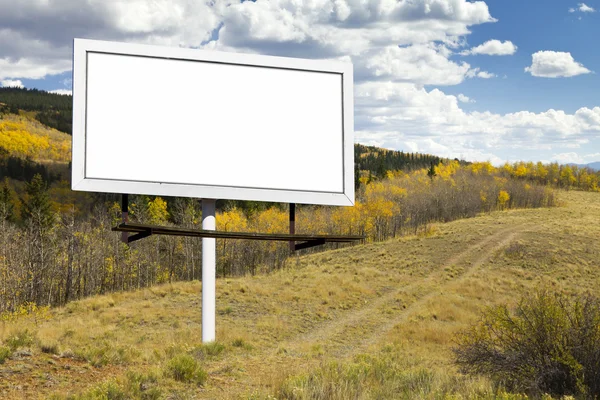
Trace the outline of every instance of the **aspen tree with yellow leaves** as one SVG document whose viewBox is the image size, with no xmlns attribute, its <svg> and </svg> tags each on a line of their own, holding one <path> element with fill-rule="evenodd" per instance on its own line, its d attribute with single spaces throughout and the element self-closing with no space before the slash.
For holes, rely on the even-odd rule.
<svg viewBox="0 0 600 400">
<path fill-rule="evenodd" d="M 51 191 L 46 190 L 44 182 L 38 177 L 28 185 L 28 192 L 23 198 L 22 213 L 18 212 L 19 204 L 14 195 L 8 203 L 14 206 L 14 215 L 22 214 L 25 223 L 4 218 L 2 225 L 0 258 L 0 313 L 13 310 L 25 302 L 32 301 L 39 305 L 59 305 L 91 295 L 148 287 L 166 281 L 201 279 L 201 240 L 191 237 L 167 237 L 155 236 L 128 244 L 122 243 L 119 235 L 109 229 L 120 222 L 120 204 L 113 199 L 97 203 L 89 214 L 80 213 L 75 197 L 69 196 L 58 182 Z M 309 233 L 365 235 L 368 242 L 379 241 L 404 235 L 428 233 L 431 224 L 475 216 L 479 213 L 518 207 L 548 207 L 556 204 L 556 194 L 550 187 L 568 183 L 572 189 L 598 190 L 597 174 L 573 166 L 570 171 L 557 164 L 513 163 L 497 168 L 486 162 L 463 165 L 456 161 L 448 161 L 434 165 L 435 176 L 427 173 L 432 169 L 429 162 L 423 168 L 411 171 L 387 170 L 385 176 L 368 178 L 368 171 L 361 171 L 355 207 L 334 207 L 301 205 L 297 206 L 296 233 Z M 217 276 L 235 276 L 272 271 L 282 267 L 289 256 L 288 242 L 217 240 Z M 200 228 L 201 212 L 198 201 L 193 199 L 171 199 L 131 195 L 129 213 L 132 222 Z M 280 205 L 252 205 L 245 209 L 230 201 L 217 211 L 217 229 L 227 231 L 288 233 L 288 207 Z M 52 219 L 41 235 L 34 227 L 46 226 L 43 219 L 34 220 L 34 204 L 53 215 L 60 214 L 60 219 Z M 348 244 L 329 244 L 301 252 L 316 252 Z M 50 193 L 61 202 L 55 208 L 48 197 Z M 2 193 L 14 193 L 10 181 Z M 33 198 L 45 198 L 45 201 L 32 202 Z"/>
</svg>

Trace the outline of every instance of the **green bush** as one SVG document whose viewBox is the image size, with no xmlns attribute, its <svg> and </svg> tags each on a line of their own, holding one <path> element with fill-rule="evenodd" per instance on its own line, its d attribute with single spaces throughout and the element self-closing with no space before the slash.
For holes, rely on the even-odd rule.
<svg viewBox="0 0 600 400">
<path fill-rule="evenodd" d="M 0 364 L 3 364 L 8 357 L 10 357 L 11 353 L 12 353 L 10 349 L 10 348 L 4 346 L 0 346 Z"/>
<path fill-rule="evenodd" d="M 237 338 L 233 340 L 231 344 L 233 347 L 242 348 L 247 350 L 251 350 L 252 349 L 252 345 L 248 343 L 242 338 Z"/>
<path fill-rule="evenodd" d="M 146 400 L 157 400 L 161 398 L 162 392 L 158 386 L 158 377 L 152 372 L 145 374 L 131 371 L 127 371 L 127 379 L 125 383 L 125 387 L 129 397 L 130 398 Z"/>
<path fill-rule="evenodd" d="M 193 382 L 202 385 L 207 381 L 207 374 L 200 366 L 196 360 L 192 356 L 185 354 L 181 354 L 174 357 L 167 363 L 165 371 L 166 375 L 178 381 L 185 382 Z"/>
<path fill-rule="evenodd" d="M 5 341 L 5 342 L 9 347 L 12 351 L 14 351 L 21 347 L 25 347 L 29 346 L 33 343 L 35 339 L 35 335 L 27 329 L 22 329 L 24 330 L 19 330 L 10 335 Z"/>
<path fill-rule="evenodd" d="M 194 349 L 194 353 L 198 358 L 203 359 L 210 358 L 214 358 L 220 355 L 225 349 L 225 345 L 221 343 L 215 341 L 199 346 Z"/>
<path fill-rule="evenodd" d="M 50 400 L 127 400 L 131 399 L 121 386 L 116 380 L 109 380 L 94 386 L 85 392 L 80 394 L 70 394 L 66 396 L 59 394 L 54 394 L 49 397 Z"/>
<path fill-rule="evenodd" d="M 504 306 L 490 308 L 484 313 L 479 323 L 458 336 L 457 345 L 454 349 L 455 361 L 464 373 L 489 375 L 494 381 L 510 390 L 528 393 L 535 396 L 547 393 L 557 396 L 573 395 L 594 398 L 600 397 L 600 300 L 590 295 L 573 297 L 541 291 L 521 299 L 513 314 Z"/>
</svg>

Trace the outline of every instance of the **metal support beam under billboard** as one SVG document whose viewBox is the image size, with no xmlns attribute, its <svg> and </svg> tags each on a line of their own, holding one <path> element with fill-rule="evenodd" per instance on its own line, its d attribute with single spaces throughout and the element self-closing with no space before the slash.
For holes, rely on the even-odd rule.
<svg viewBox="0 0 600 400">
<path fill-rule="evenodd" d="M 202 342 L 205 343 L 213 342 L 216 337 L 216 244 L 216 239 L 204 237 L 202 240 Z M 202 230 L 213 231 L 216 229 L 215 215 L 216 200 L 212 199 L 202 199 Z"/>
</svg>

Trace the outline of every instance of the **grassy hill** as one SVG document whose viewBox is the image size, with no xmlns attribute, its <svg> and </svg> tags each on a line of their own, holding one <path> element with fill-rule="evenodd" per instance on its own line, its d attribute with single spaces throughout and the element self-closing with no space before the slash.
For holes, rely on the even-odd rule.
<svg viewBox="0 0 600 400">
<path fill-rule="evenodd" d="M 217 343 L 201 345 L 201 282 L 179 283 L 138 291 L 85 299 L 50 311 L 27 309 L 0 324 L 1 351 L 11 354 L 0 367 L 0 397 L 8 399 L 29 398 L 172 398 L 243 399 L 452 398 L 494 398 L 494 386 L 485 378 L 468 378 L 457 373 L 451 358 L 454 334 L 474 322 L 486 306 L 505 303 L 513 306 L 520 296 L 542 286 L 569 293 L 596 292 L 600 286 L 599 193 L 571 191 L 559 193 L 563 207 L 504 211 L 433 226 L 425 234 L 290 259 L 284 269 L 268 275 L 218 280 L 217 285 Z M 504 395 L 495 398 L 524 399 L 517 396 Z"/>
</svg>

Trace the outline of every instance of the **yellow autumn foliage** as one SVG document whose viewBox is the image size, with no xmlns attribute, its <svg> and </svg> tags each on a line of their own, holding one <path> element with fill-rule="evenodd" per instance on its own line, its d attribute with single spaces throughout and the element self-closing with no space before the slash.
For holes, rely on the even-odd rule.
<svg viewBox="0 0 600 400">
<path fill-rule="evenodd" d="M 167 210 L 167 204 L 161 197 L 157 197 L 153 200 L 148 202 L 148 212 L 150 219 L 151 223 L 156 224 L 161 224 L 167 221 L 169 214 Z"/>
<path fill-rule="evenodd" d="M 42 124 L 27 117 L 12 115 L 6 115 L 0 121 L 0 147 L 8 151 L 10 155 L 22 158 L 31 158 L 35 160 L 69 162 L 71 155 L 71 138 L 68 134 L 49 128 Z"/>
<path fill-rule="evenodd" d="M 503 209 L 507 206 L 509 199 L 510 201 L 510 196 L 508 192 L 504 190 L 501 190 L 498 195 L 498 204 L 501 209 Z"/>
<path fill-rule="evenodd" d="M 231 232 L 242 232 L 247 231 L 248 222 L 242 211 L 236 208 L 232 208 L 231 210 L 223 212 L 218 215 L 216 219 L 217 229 L 219 230 Z"/>
</svg>

